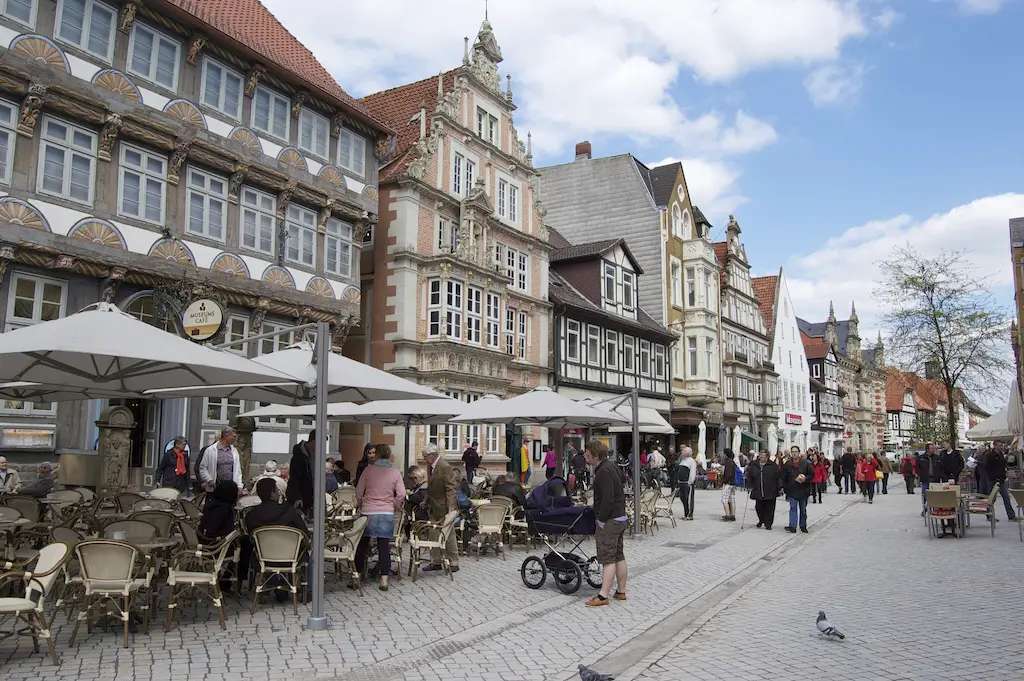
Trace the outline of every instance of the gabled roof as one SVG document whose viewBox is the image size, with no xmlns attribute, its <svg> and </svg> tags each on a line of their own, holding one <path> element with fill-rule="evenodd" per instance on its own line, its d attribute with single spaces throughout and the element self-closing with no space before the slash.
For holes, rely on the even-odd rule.
<svg viewBox="0 0 1024 681">
<path fill-rule="evenodd" d="M 728 246 L 727 242 L 713 242 L 713 246 L 716 258 L 723 267 L 723 274 L 725 273 L 724 266 L 726 262 L 728 251 Z"/>
<path fill-rule="evenodd" d="M 644 164 L 634 157 L 634 161 L 638 172 L 648 192 L 652 199 L 654 198 L 654 193 L 652 185 L 651 170 Z"/>
<path fill-rule="evenodd" d="M 894 367 L 888 367 L 886 374 L 886 411 L 890 411 L 897 412 L 902 411 L 903 407 L 905 394 L 907 390 L 913 390 L 903 373 L 898 369 Z"/>
<path fill-rule="evenodd" d="M 676 180 L 681 167 L 681 162 L 676 162 L 653 168 L 650 171 L 650 181 L 652 193 L 656 204 L 663 207 L 668 205 L 676 186 Z"/>
<path fill-rule="evenodd" d="M 260 0 L 167 0 L 170 4 L 271 63 L 286 70 L 307 84 L 339 102 L 359 118 L 363 119 L 373 127 L 386 131 L 389 127 L 363 105 L 344 90 L 316 58 L 311 51 L 289 32 Z"/>
<path fill-rule="evenodd" d="M 563 249 L 572 246 L 572 243 L 560 232 L 556 229 L 549 226 L 548 229 L 548 241 L 550 246 L 554 249 Z"/>
<path fill-rule="evenodd" d="M 403 171 L 411 160 L 410 152 L 420 137 L 420 125 L 418 115 L 422 106 L 426 106 L 428 115 L 432 113 L 436 104 L 438 81 L 438 74 L 425 79 L 372 94 L 363 98 L 359 101 L 394 129 L 398 134 L 394 158 L 385 166 L 380 169 L 379 180 L 382 183 L 395 177 Z M 455 80 L 458 68 L 441 74 L 444 93 L 454 90 Z"/>
<path fill-rule="evenodd" d="M 640 307 L 637 311 L 637 317 L 635 321 L 606 311 L 591 301 L 574 287 L 553 268 L 549 272 L 549 299 L 555 305 L 561 305 L 603 317 L 619 325 L 641 330 L 659 335 L 667 341 L 675 340 L 676 336 L 658 323 Z"/>
<path fill-rule="evenodd" d="M 551 263 L 573 260 L 595 258 L 605 254 L 620 246 L 632 265 L 636 274 L 643 274 L 643 270 L 635 259 L 623 238 L 617 238 L 583 243 L 573 244 L 557 249 L 550 254 L 549 259 Z"/>
<path fill-rule="evenodd" d="M 692 205 L 693 211 L 693 215 L 694 223 L 698 225 L 701 224 L 705 224 L 709 230 L 713 227 L 696 204 Z M 708 236 L 710 237 L 710 233 Z"/>
<path fill-rule="evenodd" d="M 760 306 L 761 312 L 765 322 L 766 328 L 771 336 L 774 334 L 774 315 L 779 277 L 775 275 L 760 277 L 755 277 L 751 279 L 752 288 Z"/>
<path fill-rule="evenodd" d="M 809 336 L 801 329 L 801 339 L 805 350 L 805 354 L 808 360 L 813 359 L 822 359 L 827 357 L 830 350 L 829 345 L 819 338 L 813 338 Z"/>
</svg>

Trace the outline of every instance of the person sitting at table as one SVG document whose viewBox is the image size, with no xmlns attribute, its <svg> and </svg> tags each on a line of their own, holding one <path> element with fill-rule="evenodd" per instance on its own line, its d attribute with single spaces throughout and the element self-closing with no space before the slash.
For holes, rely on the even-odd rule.
<svg viewBox="0 0 1024 681">
<path fill-rule="evenodd" d="M 199 534 L 206 539 L 216 539 L 226 536 L 231 533 L 235 525 L 235 508 L 238 498 L 238 486 L 232 480 L 223 480 L 218 482 L 205 503 L 198 528 Z"/>
<path fill-rule="evenodd" d="M 15 491 L 19 494 L 39 498 L 45 497 L 54 488 L 53 467 L 50 462 L 44 462 L 38 465 L 38 479 L 28 484 L 24 484 Z"/>
<path fill-rule="evenodd" d="M 20 475 L 16 470 L 8 468 L 8 463 L 6 457 L 0 456 L 0 493 L 11 493 L 22 484 Z"/>
<path fill-rule="evenodd" d="M 520 507 L 525 508 L 526 504 L 526 497 L 522 487 L 514 478 L 506 478 L 503 482 L 500 475 L 493 489 L 492 496 L 503 496 L 514 500 Z"/>
<path fill-rule="evenodd" d="M 411 466 L 408 471 L 405 485 L 408 492 L 406 503 L 406 516 L 409 521 L 406 526 L 406 532 L 407 538 L 409 533 L 409 524 L 413 521 L 429 521 L 429 515 L 426 507 L 427 493 L 427 475 L 425 470 L 418 466 Z"/>
<path fill-rule="evenodd" d="M 256 478 L 251 489 L 252 494 L 256 494 L 256 488 L 260 481 L 265 479 L 269 479 L 274 481 L 279 494 L 278 499 L 284 499 L 287 492 L 287 481 L 282 477 L 278 462 L 274 460 L 269 460 L 265 465 L 265 471 Z"/>
<path fill-rule="evenodd" d="M 267 477 L 258 481 L 253 492 L 260 498 L 261 503 L 246 510 L 244 520 L 246 534 L 243 538 L 240 553 L 240 575 L 247 575 L 253 549 L 250 537 L 254 531 L 262 527 L 277 526 L 285 526 L 295 528 L 308 535 L 309 530 L 302 515 L 292 505 L 280 502 L 283 497 L 274 479 Z M 289 598 L 284 591 L 274 590 L 277 602 L 284 602 Z"/>
<path fill-rule="evenodd" d="M 325 468 L 326 474 L 325 479 L 326 493 L 330 494 L 337 490 L 339 486 L 338 480 L 335 475 L 335 464 L 330 460 L 325 463 Z"/>
</svg>

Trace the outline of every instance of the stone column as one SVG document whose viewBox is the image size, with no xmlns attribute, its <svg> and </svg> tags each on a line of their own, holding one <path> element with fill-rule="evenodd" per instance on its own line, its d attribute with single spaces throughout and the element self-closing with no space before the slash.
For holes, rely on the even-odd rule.
<svg viewBox="0 0 1024 681">
<path fill-rule="evenodd" d="M 96 423 L 99 430 L 99 441 L 98 450 L 102 460 L 102 471 L 99 483 L 99 492 L 111 494 L 128 489 L 131 445 L 131 432 L 136 425 L 132 411 L 123 406 L 110 406 L 102 411 Z"/>
<path fill-rule="evenodd" d="M 258 429 L 254 418 L 248 417 L 237 417 L 233 426 L 237 434 L 235 445 L 238 451 L 240 459 L 240 465 L 243 484 L 246 484 L 251 477 L 250 469 L 252 458 L 252 451 L 253 433 Z"/>
</svg>

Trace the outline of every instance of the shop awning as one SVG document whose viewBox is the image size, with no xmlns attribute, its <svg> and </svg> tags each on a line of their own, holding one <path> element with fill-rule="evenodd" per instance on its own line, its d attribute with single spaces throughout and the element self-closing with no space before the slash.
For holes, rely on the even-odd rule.
<svg viewBox="0 0 1024 681">
<path fill-rule="evenodd" d="M 762 444 L 764 444 L 767 442 L 765 440 L 757 436 L 747 432 L 743 431 L 741 434 L 743 439 Z"/>
</svg>

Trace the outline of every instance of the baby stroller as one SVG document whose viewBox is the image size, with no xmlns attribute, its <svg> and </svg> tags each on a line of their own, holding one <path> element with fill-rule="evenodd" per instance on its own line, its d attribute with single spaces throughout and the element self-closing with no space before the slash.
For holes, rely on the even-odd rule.
<svg viewBox="0 0 1024 681">
<path fill-rule="evenodd" d="M 584 578 L 593 588 L 600 588 L 602 580 L 602 569 L 595 556 L 589 556 L 580 548 L 587 536 L 594 535 L 596 528 L 596 517 L 592 506 L 573 506 L 566 482 L 562 478 L 555 477 L 531 491 L 525 512 L 529 534 L 541 540 L 549 551 L 543 558 L 531 555 L 523 561 L 520 572 L 524 584 L 530 588 L 537 589 L 544 585 L 550 571 L 559 590 L 565 594 L 573 594 L 579 589 Z"/>
</svg>

